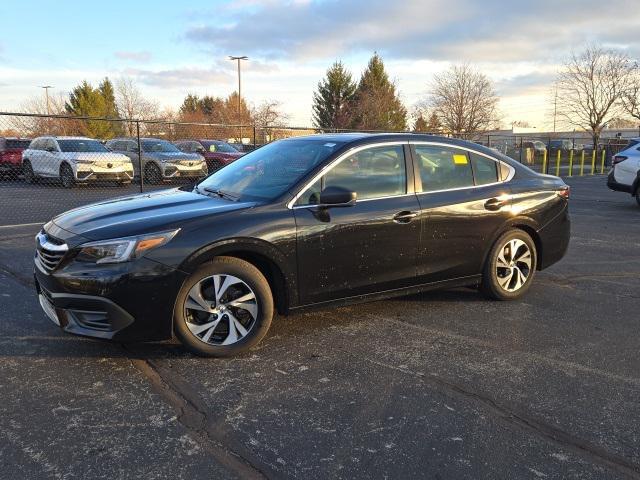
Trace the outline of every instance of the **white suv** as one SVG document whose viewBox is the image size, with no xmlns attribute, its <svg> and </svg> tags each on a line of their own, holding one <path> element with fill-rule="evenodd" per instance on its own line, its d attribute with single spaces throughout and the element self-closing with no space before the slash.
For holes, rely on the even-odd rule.
<svg viewBox="0 0 640 480">
<path fill-rule="evenodd" d="M 608 176 L 607 184 L 610 189 L 629 193 L 634 196 L 640 206 L 640 137 L 630 140 L 628 145 L 621 151 L 614 156 L 612 160 L 612 168 Z"/>
<path fill-rule="evenodd" d="M 124 155 L 110 152 L 103 144 L 96 140 L 83 137 L 39 137 L 34 139 L 22 155 L 23 161 L 22 165 L 24 177 L 28 183 L 32 183 L 40 177 L 59 178 L 64 188 L 71 188 L 74 184 L 100 180 L 107 180 L 116 181 L 122 184 L 129 184 L 133 177 L 133 166 L 130 159 Z"/>
</svg>

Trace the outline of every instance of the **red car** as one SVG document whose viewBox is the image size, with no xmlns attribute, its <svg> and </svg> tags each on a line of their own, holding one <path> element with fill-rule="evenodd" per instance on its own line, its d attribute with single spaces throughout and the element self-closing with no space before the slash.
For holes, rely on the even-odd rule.
<svg viewBox="0 0 640 480">
<path fill-rule="evenodd" d="M 11 137 L 0 137 L 0 174 L 16 175 L 22 171 L 22 153 L 29 145 L 31 141 L 30 139 L 26 139 Z"/>
<path fill-rule="evenodd" d="M 215 140 L 199 139 L 201 140 L 180 140 L 173 143 L 182 151 L 188 153 L 197 153 L 203 156 L 206 161 L 209 173 L 211 173 L 229 164 L 245 154 L 237 150 L 229 144 L 223 141 Z"/>
</svg>

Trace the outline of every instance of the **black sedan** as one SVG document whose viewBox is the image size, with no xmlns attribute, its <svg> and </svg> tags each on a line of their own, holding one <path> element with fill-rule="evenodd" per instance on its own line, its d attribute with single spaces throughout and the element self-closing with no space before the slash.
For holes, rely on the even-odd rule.
<svg viewBox="0 0 640 480">
<path fill-rule="evenodd" d="M 519 299 L 530 287 L 536 272 L 562 259 L 569 243 L 568 188 L 558 177 L 539 174 L 499 153 L 473 143 L 425 135 L 397 134 L 343 134 L 311 136 L 278 141 L 244 156 L 195 185 L 105 201 L 66 212 L 47 223 L 37 237 L 35 274 L 40 303 L 49 317 L 67 332 L 122 341 L 167 339 L 175 334 L 187 348 L 200 355 L 229 356 L 250 348 L 264 338 L 276 309 L 283 314 L 303 308 L 371 300 L 445 287 L 476 286 L 490 298 L 504 300 Z"/>
</svg>

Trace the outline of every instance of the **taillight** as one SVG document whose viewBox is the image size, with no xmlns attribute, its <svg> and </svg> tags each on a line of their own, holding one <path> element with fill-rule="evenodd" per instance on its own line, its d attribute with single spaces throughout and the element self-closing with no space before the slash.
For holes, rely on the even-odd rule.
<svg viewBox="0 0 640 480">
<path fill-rule="evenodd" d="M 612 165 L 615 165 L 624 161 L 629 157 L 617 155 L 613 157 L 612 161 Z"/>
<path fill-rule="evenodd" d="M 570 186 L 566 185 L 564 185 L 564 186 L 558 189 L 556 193 L 561 197 L 568 200 L 570 197 Z"/>
</svg>

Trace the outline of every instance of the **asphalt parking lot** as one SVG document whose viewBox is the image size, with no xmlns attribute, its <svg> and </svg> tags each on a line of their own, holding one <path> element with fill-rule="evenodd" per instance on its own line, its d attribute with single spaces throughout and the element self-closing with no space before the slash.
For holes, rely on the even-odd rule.
<svg viewBox="0 0 640 480">
<path fill-rule="evenodd" d="M 0 478 L 410 478 L 468 478 L 595 479 L 640 478 L 640 292 L 640 209 L 629 195 L 607 191 L 604 176 L 567 179 L 572 188 L 572 241 L 565 260 L 539 274 L 525 299 L 509 304 L 487 301 L 472 289 L 433 292 L 391 300 L 276 318 L 266 339 L 250 353 L 227 361 L 192 357 L 176 344 L 118 345 L 62 334 L 41 312 L 31 281 L 31 260 L 36 224 L 73 205 L 68 192 L 50 187 L 56 193 L 44 198 L 19 182 L 0 184 L 1 199 L 0 243 Z"/>
</svg>

